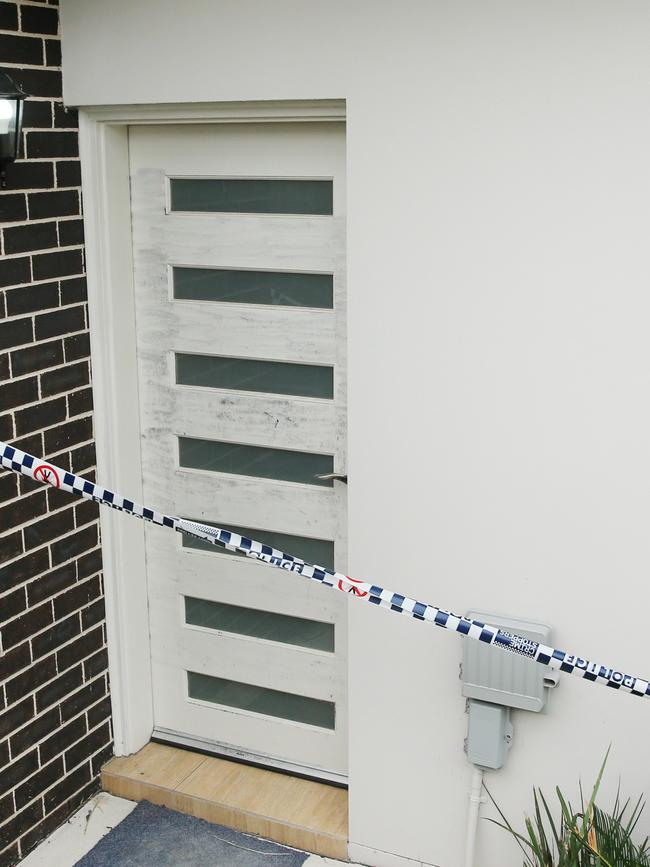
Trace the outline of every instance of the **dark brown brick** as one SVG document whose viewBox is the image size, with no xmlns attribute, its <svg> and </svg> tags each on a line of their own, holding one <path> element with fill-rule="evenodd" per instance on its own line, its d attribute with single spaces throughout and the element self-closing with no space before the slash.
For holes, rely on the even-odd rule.
<svg viewBox="0 0 650 867">
<path fill-rule="evenodd" d="M 101 677 L 87 685 L 73 695 L 63 701 L 61 705 L 61 710 L 62 718 L 66 720 L 71 718 L 94 704 L 106 695 L 106 686 L 105 679 Z"/>
<path fill-rule="evenodd" d="M 91 763 L 92 772 L 94 776 L 99 775 L 103 766 L 113 758 L 114 752 L 114 748 L 111 740 L 103 749 L 92 758 Z"/>
<path fill-rule="evenodd" d="M 40 745 L 39 750 L 42 763 L 46 763 L 56 756 L 61 754 L 69 747 L 81 738 L 87 733 L 86 719 L 82 716 L 76 718 L 63 727 L 54 735 L 46 740 Z"/>
<path fill-rule="evenodd" d="M 27 806 L 22 812 L 18 813 L 8 822 L 0 827 L 0 847 L 5 847 L 18 838 L 43 817 L 43 805 L 40 799 Z"/>
<path fill-rule="evenodd" d="M 27 641 L 0 656 L 0 680 L 4 681 L 17 672 L 25 668 L 31 664 L 32 660 L 29 643 Z"/>
<path fill-rule="evenodd" d="M 7 166 L 7 187 L 12 190 L 27 189 L 47 189 L 54 186 L 54 165 L 50 162 L 40 162 L 20 160 Z M 49 110 L 49 102 L 33 104 L 42 105 Z"/>
<path fill-rule="evenodd" d="M 82 276 L 63 280 L 60 282 L 61 302 L 64 305 L 87 302 L 87 291 L 86 278 Z M 70 222 L 60 223 L 60 230 L 63 225 L 70 225 Z M 81 243 L 83 240 L 83 227 L 82 232 Z M 75 223 L 78 221 L 71 221 Z"/>
<path fill-rule="evenodd" d="M 37 379 L 34 377 L 29 379 L 24 379 L 11 381 L 0 386 L 0 411 L 2 411 L 36 401 L 39 397 Z"/>
<path fill-rule="evenodd" d="M 80 630 L 79 619 L 79 614 L 77 613 L 63 620 L 59 620 L 32 639 L 32 652 L 34 659 L 39 658 L 58 648 L 79 634 Z"/>
<path fill-rule="evenodd" d="M 58 451 L 62 449 L 92 439 L 92 419 L 89 417 L 72 421 L 52 429 L 45 432 L 45 449 L 48 454 Z"/>
<path fill-rule="evenodd" d="M 46 793 L 44 797 L 45 810 L 48 812 L 58 806 L 75 792 L 90 781 L 90 764 L 86 762 L 63 779 L 62 782 L 55 786 Z"/>
<path fill-rule="evenodd" d="M 56 222 L 49 223 L 31 223 L 24 226 L 7 227 L 4 232 L 5 253 L 12 254 L 57 247 L 58 242 Z"/>
<path fill-rule="evenodd" d="M 0 609 L 3 621 L 7 621 L 19 614 L 26 608 L 26 595 L 24 587 L 21 587 L 13 591 L 0 597 Z"/>
<path fill-rule="evenodd" d="M 27 151 L 28 158 L 39 158 L 50 157 L 57 158 L 78 156 L 78 135 L 76 131 L 60 131 L 35 131 L 26 133 Z M 60 73 L 48 72 L 47 75 L 60 76 Z"/>
<path fill-rule="evenodd" d="M 50 342 L 37 344 L 11 353 L 11 363 L 14 376 L 20 376 L 58 365 L 64 362 L 63 343 L 60 339 Z"/>
<path fill-rule="evenodd" d="M 86 471 L 90 468 L 94 468 L 96 461 L 95 447 L 93 442 L 71 451 L 71 468 L 73 473 L 79 473 L 83 470 Z"/>
<path fill-rule="evenodd" d="M 22 63 L 30 65 L 43 65 L 44 61 L 42 40 L 37 38 L 15 35 L 0 34 L 0 55 L 3 63 Z"/>
<path fill-rule="evenodd" d="M 85 321 L 83 305 L 77 306 L 37 316 L 35 320 L 35 327 L 36 339 L 39 340 L 62 335 L 81 330 L 85 328 Z"/>
<path fill-rule="evenodd" d="M 60 128 L 78 128 L 78 112 L 74 109 L 66 108 L 62 103 L 54 102 L 54 126 Z"/>
<path fill-rule="evenodd" d="M 108 653 L 106 648 L 104 647 L 84 662 L 84 676 L 87 681 L 108 670 Z"/>
<path fill-rule="evenodd" d="M 99 517 L 99 506 L 95 501 L 85 500 L 75 507 L 75 523 L 78 528 L 98 519 Z"/>
<path fill-rule="evenodd" d="M 46 65 L 49 67 L 60 67 L 62 61 L 61 44 L 58 39 L 45 39 Z"/>
<path fill-rule="evenodd" d="M 13 797 L 11 793 L 0 799 L 0 823 L 4 822 L 8 818 L 12 815 L 15 810 L 14 807 Z M 5 740 L 2 751 L 2 755 L 0 758 L 0 767 L 8 763 L 7 748 L 7 743 Z"/>
<path fill-rule="evenodd" d="M 28 611 L 21 616 L 3 625 L 1 630 L 4 649 L 9 649 L 26 638 L 46 628 L 53 621 L 52 607 L 49 602 Z"/>
<path fill-rule="evenodd" d="M 8 193 L 2 192 L 0 195 L 0 223 L 12 223 L 27 219 L 27 198 L 24 193 Z"/>
<path fill-rule="evenodd" d="M 72 562 L 51 570 L 32 581 L 28 584 L 27 589 L 28 599 L 30 606 L 34 605 L 52 596 L 73 585 L 76 581 L 76 564 Z"/>
<path fill-rule="evenodd" d="M 60 725 L 60 714 L 57 706 L 36 718 L 13 735 L 10 740 L 12 755 L 16 756 L 33 746 L 57 729 Z"/>
<path fill-rule="evenodd" d="M 0 569 L 0 593 L 34 577 L 49 568 L 50 564 L 48 550 L 44 549 L 32 552 L 27 555 Z M 0 546 L 0 553 L 4 548 L 6 541 L 4 537 Z M 22 534 L 18 532 L 18 536 L 22 538 Z M 20 548 L 22 552 L 22 541 Z"/>
<path fill-rule="evenodd" d="M 27 219 L 27 214 L 26 197 L 24 193 L 16 194 L 0 193 L 0 222 L 11 222 L 23 220 Z M 7 183 L 9 183 L 9 173 L 7 173 Z M 14 189 L 17 187 L 9 187 L 9 189 Z"/>
<path fill-rule="evenodd" d="M 103 643 L 102 631 L 101 627 L 97 627 L 91 631 L 83 634 L 75 640 L 61 648 L 57 653 L 57 666 L 59 671 L 63 671 L 69 668 L 76 663 L 83 660 L 100 649 Z M 97 674 L 102 673 L 98 670 Z"/>
<path fill-rule="evenodd" d="M 34 278 L 36 280 L 40 280 L 77 274 L 81 274 L 83 270 L 82 254 L 80 250 L 74 249 L 70 250 L 61 250 L 51 253 L 46 253 L 33 256 L 32 263 Z"/>
<path fill-rule="evenodd" d="M 23 113 L 23 129 L 40 128 L 52 128 L 53 124 L 53 114 L 51 101 L 47 100 L 41 100 L 27 99 L 24 104 Z M 36 165 L 45 165 L 42 163 Z"/>
<path fill-rule="evenodd" d="M 73 364 L 69 364 L 65 366 L 41 375 L 41 394 L 44 396 L 49 396 L 72 390 L 88 384 L 89 380 L 89 370 L 88 363 L 84 361 Z"/>
<path fill-rule="evenodd" d="M 56 35 L 58 32 L 58 10 L 55 8 L 49 8 L 45 6 L 33 6 L 23 5 L 21 8 L 21 30 L 25 33 L 31 33 L 47 35 Z"/>
<path fill-rule="evenodd" d="M 18 844 L 15 843 L 0 853 L 0 867 L 14 867 L 19 861 L 21 856 L 19 851 Z"/>
<path fill-rule="evenodd" d="M 8 353 L 4 353 L 6 354 L 0 355 L 0 382 L 9 378 L 9 357 Z"/>
<path fill-rule="evenodd" d="M 66 450 L 59 455 L 52 458 L 52 463 L 57 463 L 58 461 L 59 466 L 64 467 L 69 471 L 70 463 L 70 451 L 66 449 Z M 50 488 L 51 492 L 58 493 L 54 488 Z"/>
<path fill-rule="evenodd" d="M 34 699 L 30 697 L 0 714 L 0 739 L 8 735 L 27 722 L 34 716 Z M 0 786 L 0 791 L 6 791 L 6 789 Z"/>
<path fill-rule="evenodd" d="M 62 76 L 60 71 L 28 68 L 0 67 L 0 70 L 10 75 L 16 83 L 32 96 L 45 97 L 60 97 Z M 38 154 L 27 154 L 31 157 Z"/>
<path fill-rule="evenodd" d="M 56 164 L 56 169 L 57 185 L 60 187 L 69 187 L 74 186 L 78 188 L 81 184 L 80 163 L 77 159 L 72 161 L 58 161 Z"/>
<path fill-rule="evenodd" d="M 56 676 L 57 672 L 57 667 L 54 655 L 40 660 L 33 664 L 27 669 L 14 677 L 7 683 L 5 688 L 8 702 L 12 703 L 35 691 L 36 689 Z"/>
<path fill-rule="evenodd" d="M 112 710 L 111 705 L 111 699 L 109 695 L 107 695 L 99 702 L 88 709 L 87 713 L 89 729 L 94 727 L 104 720 L 110 718 Z"/>
<path fill-rule="evenodd" d="M 70 418 L 91 412 L 93 409 L 93 396 L 91 388 L 86 388 L 68 395 L 68 414 Z"/>
<path fill-rule="evenodd" d="M 9 527 L 17 526 L 41 515 L 45 512 L 47 507 L 46 492 L 43 490 L 35 493 L 28 497 L 23 497 L 0 508 L 0 526 Z"/>
<path fill-rule="evenodd" d="M 30 407 L 27 409 L 16 412 L 15 418 L 17 435 L 23 435 L 42 428 L 59 423 L 65 420 L 67 416 L 67 407 L 65 398 L 57 398 L 57 399 L 45 401 Z"/>
<path fill-rule="evenodd" d="M 65 507 L 69 507 L 72 502 L 76 502 L 76 497 L 63 490 L 58 490 L 54 488 L 50 488 L 48 491 L 48 507 L 51 512 Z M 61 460 L 61 457 L 57 458 L 58 465 L 66 467 L 68 461 Z"/>
<path fill-rule="evenodd" d="M 30 282 L 31 276 L 30 259 L 27 257 L 18 257 L 14 258 L 6 258 L 0 260 L 0 287 L 16 285 Z M 2 198 L 0 196 L 0 203 Z"/>
<path fill-rule="evenodd" d="M 43 435 L 40 433 L 36 433 L 13 441 L 12 445 L 21 450 L 27 453 L 39 456 L 43 454 Z M 38 486 L 42 488 L 42 485 Z"/>
<path fill-rule="evenodd" d="M 100 583 L 98 577 L 94 577 L 79 584 L 57 597 L 54 601 L 55 610 L 57 619 L 62 617 L 69 613 L 73 612 L 95 600 L 100 594 Z M 80 536 L 89 535 L 88 542 L 94 536 L 96 539 L 96 527 L 92 526 L 81 531 L 75 535 Z"/>
<path fill-rule="evenodd" d="M 90 353 L 90 349 L 89 334 L 87 332 L 67 338 L 64 342 L 65 355 L 67 361 L 77 360 L 81 358 L 89 357 Z"/>
<path fill-rule="evenodd" d="M 13 787 L 38 768 L 38 758 L 36 750 L 34 750 L 15 761 L 0 772 L 0 791 L 4 792 Z"/>
<path fill-rule="evenodd" d="M 70 466 L 70 456 L 67 450 L 59 454 L 51 455 L 51 463 L 69 472 Z M 59 491 L 55 488 L 49 488 L 47 492 L 52 493 L 68 494 L 65 498 L 62 502 L 68 505 L 77 498 L 64 491 Z"/>
<path fill-rule="evenodd" d="M 90 605 L 81 611 L 82 627 L 85 630 L 98 623 L 102 622 L 105 618 L 105 604 L 103 598 L 100 598 Z"/>
<path fill-rule="evenodd" d="M 0 503 L 2 503 L 12 499 L 18 495 L 18 476 L 12 472 L 5 472 L 0 477 Z"/>
<path fill-rule="evenodd" d="M 77 190 L 56 190 L 47 192 L 28 193 L 28 206 L 30 219 L 41 219 L 51 217 L 59 217 L 79 214 L 79 196 Z"/>
<path fill-rule="evenodd" d="M 69 749 L 65 754 L 65 761 L 66 771 L 68 772 L 72 769 L 107 745 L 111 740 L 109 723 L 105 723 L 90 733 L 84 738 Z"/>
<path fill-rule="evenodd" d="M 23 784 L 16 789 L 15 794 L 16 808 L 20 809 L 30 801 L 58 780 L 64 775 L 64 766 L 62 758 L 58 758 L 33 775 Z"/>
<path fill-rule="evenodd" d="M 36 695 L 36 701 L 37 713 L 41 711 L 53 704 L 59 702 L 82 684 L 83 680 L 82 666 L 80 664 L 77 668 L 71 669 L 58 677 L 40 690 Z M 54 738 L 59 738 L 62 734 L 59 732 Z M 71 714 L 65 718 L 66 721 L 73 715 Z M 60 752 L 59 748 L 55 752 Z"/>
<path fill-rule="evenodd" d="M 14 435 L 13 417 L 9 414 L 0 415 L 0 440 L 6 442 L 13 441 Z"/>
<path fill-rule="evenodd" d="M 0 564 L 8 561 L 17 556 L 23 552 L 22 535 L 19 531 L 11 534 L 2 536 L 0 548 Z M 0 590 L 4 581 L 2 581 L 3 572 L 7 570 L 13 570 L 15 564 L 12 564 L 4 569 L 0 569 Z"/>
<path fill-rule="evenodd" d="M 61 246 L 69 246 L 80 245 L 84 243 L 84 233 L 83 222 L 80 218 L 79 220 L 64 220 L 59 222 L 59 238 Z"/>
<path fill-rule="evenodd" d="M 31 319 L 14 319 L 10 322 L 0 322 L 0 349 L 6 349 L 13 348 L 23 343 L 31 343 L 34 338 L 34 327 Z"/>
<path fill-rule="evenodd" d="M 0 29 L 5 30 L 10 30 L 14 31 L 18 30 L 18 20 L 17 7 L 15 3 L 3 2 L 0 5 Z"/>
<path fill-rule="evenodd" d="M 73 510 L 70 508 L 51 515 L 24 528 L 23 532 L 25 548 L 27 550 L 37 547 L 59 537 L 68 532 L 74 529 Z"/>
<path fill-rule="evenodd" d="M 5 442 L 12 441 L 14 438 L 14 434 L 13 417 L 8 414 L 4 415 L 0 415 L 0 439 Z"/>
<path fill-rule="evenodd" d="M 6 292 L 8 315 L 14 315 L 45 310 L 45 309 L 59 306 L 59 294 L 58 283 L 54 282 L 16 288 Z"/>
</svg>

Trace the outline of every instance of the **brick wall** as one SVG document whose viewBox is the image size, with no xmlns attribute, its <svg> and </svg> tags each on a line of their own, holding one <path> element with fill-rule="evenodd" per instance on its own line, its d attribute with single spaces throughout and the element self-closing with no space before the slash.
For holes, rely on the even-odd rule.
<svg viewBox="0 0 650 867">
<path fill-rule="evenodd" d="M 98 786 L 98 769 L 112 752 L 97 507 L 0 470 L 0 865 L 12 865 L 67 818 Z M 62 106 L 57 6 L 40 2 L 0 2 L 0 66 L 31 96 L 25 105 L 23 150 L 20 161 L 7 170 L 7 189 L 0 194 L 0 438 L 92 479 L 94 458 L 83 238 L 76 115 Z"/>
</svg>

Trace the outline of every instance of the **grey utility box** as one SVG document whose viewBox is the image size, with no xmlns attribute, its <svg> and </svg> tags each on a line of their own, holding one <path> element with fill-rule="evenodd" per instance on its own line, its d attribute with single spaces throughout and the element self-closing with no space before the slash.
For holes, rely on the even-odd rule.
<svg viewBox="0 0 650 867">
<path fill-rule="evenodd" d="M 513 735 L 513 727 L 510 721 L 510 709 L 496 704 L 470 700 L 469 707 L 468 734 L 466 744 L 466 750 L 469 761 L 478 766 L 485 769 L 497 769 L 503 766 Z"/>
<path fill-rule="evenodd" d="M 494 647 L 466 637 L 463 642 L 463 663 L 462 667 L 463 695 L 469 698 L 500 705 L 536 712 L 541 711 L 546 703 L 547 689 L 557 684 L 557 678 L 554 672 L 536 662 L 517 654 Z M 469 611 L 466 617 L 547 645 L 551 644 L 551 626 L 479 611 Z"/>
</svg>

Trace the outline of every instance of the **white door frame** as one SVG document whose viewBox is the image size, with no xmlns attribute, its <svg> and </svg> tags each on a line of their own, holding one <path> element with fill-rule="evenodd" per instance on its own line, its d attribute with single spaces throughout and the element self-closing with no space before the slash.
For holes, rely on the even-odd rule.
<svg viewBox="0 0 650 867">
<path fill-rule="evenodd" d="M 80 107 L 79 128 L 85 235 L 98 481 L 128 497 L 142 501 L 142 482 L 137 377 L 129 179 L 128 126 L 142 124 L 345 121 L 345 101 L 325 101 L 174 104 L 94 107 Z M 143 524 L 109 509 L 102 509 L 101 525 L 109 664 L 116 755 L 130 755 L 148 742 L 153 730 L 153 711 Z M 156 503 L 145 504 L 156 509 Z"/>
</svg>

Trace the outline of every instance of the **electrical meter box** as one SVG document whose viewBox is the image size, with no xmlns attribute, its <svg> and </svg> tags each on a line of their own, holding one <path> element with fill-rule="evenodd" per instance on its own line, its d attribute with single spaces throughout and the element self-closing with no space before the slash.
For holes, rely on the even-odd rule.
<svg viewBox="0 0 650 867">
<path fill-rule="evenodd" d="M 520 655 L 467 638 L 463 642 L 463 660 L 462 667 L 463 695 L 468 698 L 535 712 L 541 711 L 546 702 L 548 688 L 557 685 L 557 674 L 550 669 Z M 551 627 L 543 624 L 480 611 L 469 611 L 466 617 L 547 645 L 551 644 Z"/>
</svg>

